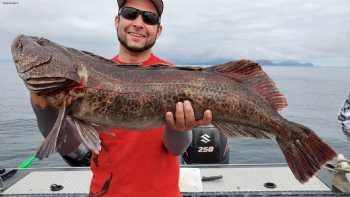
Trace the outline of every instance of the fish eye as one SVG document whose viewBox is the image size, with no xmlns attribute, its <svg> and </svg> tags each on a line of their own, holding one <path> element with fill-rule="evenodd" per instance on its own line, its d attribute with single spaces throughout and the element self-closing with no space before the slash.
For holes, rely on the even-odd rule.
<svg viewBox="0 0 350 197">
<path fill-rule="evenodd" d="M 22 50 L 23 48 L 23 46 L 21 42 L 17 42 L 16 44 L 16 48 Z"/>
<path fill-rule="evenodd" d="M 48 40 L 44 38 L 41 38 L 37 40 L 37 43 L 41 46 L 47 45 L 49 42 Z"/>
</svg>

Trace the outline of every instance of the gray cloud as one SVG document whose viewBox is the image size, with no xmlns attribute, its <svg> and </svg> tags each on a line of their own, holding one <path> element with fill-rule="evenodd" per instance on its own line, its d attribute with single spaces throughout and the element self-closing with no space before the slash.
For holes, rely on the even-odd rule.
<svg viewBox="0 0 350 197">
<path fill-rule="evenodd" d="M 231 59 L 245 58 L 256 59 L 279 59 L 283 60 L 292 59 L 309 62 L 322 66 L 350 66 L 350 0 L 310 0 L 306 1 L 298 0 L 270 0 L 258 1 L 218 0 L 214 1 L 208 0 L 165 0 L 165 12 L 162 19 L 164 30 L 155 48 L 156 53 L 171 60 L 186 59 L 190 60 Z M 16 0 L 20 4 L 10 5 L 0 4 L 0 44 L 0 59 L 10 58 L 9 44 L 16 35 L 20 33 L 43 36 L 68 46 L 91 51 L 110 58 L 117 50 L 117 42 L 112 21 L 117 10 L 116 0 L 92 1 L 75 0 L 70 1 L 23 0 Z"/>
</svg>

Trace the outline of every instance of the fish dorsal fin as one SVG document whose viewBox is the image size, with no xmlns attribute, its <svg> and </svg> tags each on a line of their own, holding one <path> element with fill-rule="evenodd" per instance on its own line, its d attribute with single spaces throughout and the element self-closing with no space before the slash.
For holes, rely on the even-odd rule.
<svg viewBox="0 0 350 197">
<path fill-rule="evenodd" d="M 262 69 L 261 65 L 252 61 L 248 60 L 240 60 L 238 61 L 233 61 L 223 64 L 213 66 L 206 69 L 208 71 L 218 72 L 224 75 L 232 78 L 242 83 L 247 85 L 247 87 L 253 90 L 263 97 L 268 103 L 270 103 L 273 108 L 277 110 L 281 110 L 287 106 L 287 102 L 286 98 L 282 95 L 276 86 L 274 82 Z"/>
</svg>

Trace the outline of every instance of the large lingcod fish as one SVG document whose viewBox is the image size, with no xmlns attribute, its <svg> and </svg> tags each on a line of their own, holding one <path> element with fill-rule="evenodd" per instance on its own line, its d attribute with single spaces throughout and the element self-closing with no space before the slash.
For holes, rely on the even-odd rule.
<svg viewBox="0 0 350 197">
<path fill-rule="evenodd" d="M 93 151 L 99 153 L 101 146 L 97 131 L 109 130 L 105 128 L 138 129 L 159 127 L 165 124 L 164 116 L 167 111 L 175 112 L 175 104 L 180 101 L 190 100 L 194 109 L 196 119 L 201 119 L 204 111 L 210 109 L 213 115 L 212 124 L 221 132 L 230 137 L 275 138 L 280 147 L 291 170 L 297 179 L 301 182 L 305 182 L 312 176 L 328 161 L 335 157 L 336 153 L 310 129 L 300 124 L 289 121 L 282 117 L 277 111 L 287 106 L 287 102 L 283 95 L 279 92 L 274 83 L 262 69 L 260 65 L 248 60 L 234 61 L 205 68 L 172 68 L 162 65 L 156 65 L 146 68 L 140 68 L 134 65 L 118 65 L 109 60 L 91 53 L 61 46 L 44 38 L 32 37 L 21 35 L 16 38 L 12 45 L 12 54 L 18 73 L 33 96 L 38 97 L 59 111 L 58 117 L 52 129 L 38 150 L 36 155 L 40 160 L 58 150 L 59 136 L 66 132 L 62 127 L 63 120 L 70 119 L 75 125 L 75 135 L 67 134 L 71 136 L 76 136 Z"/>
</svg>

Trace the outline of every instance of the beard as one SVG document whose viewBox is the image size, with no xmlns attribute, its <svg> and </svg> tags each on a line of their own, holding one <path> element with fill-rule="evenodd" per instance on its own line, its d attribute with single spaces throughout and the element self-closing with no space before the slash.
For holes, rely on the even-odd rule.
<svg viewBox="0 0 350 197">
<path fill-rule="evenodd" d="M 152 40 L 150 42 L 146 42 L 144 46 L 142 47 L 134 47 L 127 44 L 126 38 L 122 38 L 119 34 L 119 30 L 117 33 L 117 35 L 118 39 L 122 46 L 126 48 L 128 50 L 132 52 L 143 52 L 153 47 L 156 41 L 156 37 Z"/>
</svg>

